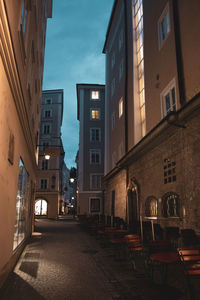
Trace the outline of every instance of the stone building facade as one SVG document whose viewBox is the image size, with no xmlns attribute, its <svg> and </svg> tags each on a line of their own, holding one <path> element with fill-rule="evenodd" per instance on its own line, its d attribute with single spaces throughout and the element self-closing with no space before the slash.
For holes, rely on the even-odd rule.
<svg viewBox="0 0 200 300">
<path fill-rule="evenodd" d="M 112 12 L 103 51 L 106 55 L 106 96 L 105 105 L 106 125 L 105 130 L 109 133 L 105 138 L 105 211 L 105 215 L 112 215 L 113 210 L 115 215 L 126 220 L 130 227 L 143 221 L 152 221 L 160 224 L 162 228 L 170 226 L 182 228 L 191 228 L 200 233 L 199 221 L 199 207 L 198 202 L 200 171 L 198 158 L 200 147 L 199 141 L 200 127 L 199 119 L 200 99 L 200 84 L 198 80 L 200 71 L 200 61 L 196 56 L 196 51 L 200 51 L 200 40 L 195 33 L 200 27 L 200 22 L 196 15 L 200 5 L 197 1 L 172 1 L 160 0 L 156 5 L 151 1 L 115 1 Z M 111 97 L 113 78 L 117 78 L 117 71 L 112 71 L 112 58 L 115 56 L 115 65 L 120 66 L 120 61 L 124 61 L 122 79 L 124 83 L 123 88 Z M 112 128 L 112 122 L 109 118 L 113 112 L 119 112 L 121 106 L 117 107 L 112 103 L 120 103 L 120 99 L 123 99 L 123 119 L 118 118 L 117 122 L 122 122 L 123 134 L 116 135 L 117 127 Z M 120 35 L 118 30 L 123 30 L 122 38 L 124 51 L 119 61 L 114 53 L 119 52 Z M 115 163 L 111 165 L 113 154 L 120 146 L 123 150 L 121 155 L 115 155 Z M 109 145 L 112 138 L 115 146 Z M 123 20 L 121 27 L 119 21 Z"/>
<path fill-rule="evenodd" d="M 77 84 L 77 94 L 78 110 L 77 117 L 80 123 L 79 130 L 79 149 L 76 161 L 78 162 L 77 167 L 77 215 L 88 214 L 99 214 L 103 212 L 103 196 L 102 179 L 104 172 L 104 116 L 105 86 L 98 84 Z"/>
<path fill-rule="evenodd" d="M 37 176 L 35 211 L 35 216 L 46 216 L 49 218 L 57 218 L 60 212 L 62 197 L 62 171 L 64 160 L 64 151 L 62 143 L 61 134 L 61 128 L 63 116 L 63 90 L 57 90 L 47 90 L 42 92 L 42 103 L 41 116 L 40 131 L 39 150 L 40 148 L 39 157 L 39 168 Z M 46 154 L 50 154 L 50 158 L 47 160 L 45 157 Z"/>
<path fill-rule="evenodd" d="M 1 22 L 0 35 L 0 93 L 1 97 L 0 106 L 0 158 L 1 162 L 0 177 L 0 187 L 1 191 L 0 212 L 0 287 L 14 266 L 32 231 L 32 207 L 34 200 L 34 192 L 36 180 L 36 173 L 38 161 L 38 151 L 41 95 L 42 86 L 46 29 L 47 18 L 51 17 L 52 13 L 52 1 L 48 0 L 36 1 L 18 0 L 20 1 L 0 0 L 0 18 Z"/>
</svg>

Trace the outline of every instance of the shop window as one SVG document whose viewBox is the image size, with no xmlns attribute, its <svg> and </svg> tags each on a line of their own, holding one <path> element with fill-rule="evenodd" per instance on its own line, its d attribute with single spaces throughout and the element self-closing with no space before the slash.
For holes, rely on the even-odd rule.
<svg viewBox="0 0 200 300">
<path fill-rule="evenodd" d="M 145 206 L 145 212 L 146 216 L 151 217 L 157 217 L 158 215 L 158 201 L 154 196 L 150 196 L 146 199 Z"/>
<path fill-rule="evenodd" d="M 23 241 L 26 235 L 26 230 L 27 226 L 26 222 L 28 218 L 27 219 L 28 208 L 29 188 L 29 176 L 27 171 L 26 170 L 22 160 L 20 158 L 19 166 L 18 187 L 16 203 L 16 216 L 14 230 L 14 237 L 13 250 Z"/>
<path fill-rule="evenodd" d="M 172 192 L 167 192 L 162 198 L 162 204 L 163 216 L 166 217 L 179 217 L 179 197 L 176 193 Z"/>
<path fill-rule="evenodd" d="M 35 203 L 35 215 L 38 216 L 46 216 L 47 214 L 47 201 L 45 200 L 37 200 Z"/>
</svg>

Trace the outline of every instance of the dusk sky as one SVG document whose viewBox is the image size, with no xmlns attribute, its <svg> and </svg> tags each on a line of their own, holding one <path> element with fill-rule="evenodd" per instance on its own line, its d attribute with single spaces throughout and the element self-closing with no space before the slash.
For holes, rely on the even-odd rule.
<svg viewBox="0 0 200 300">
<path fill-rule="evenodd" d="M 75 165 L 75 158 L 78 148 L 78 139 L 79 123 L 77 120 L 77 106 L 76 83 L 90 83 L 105 84 L 105 56 L 102 52 L 109 20 L 114 0 L 53 0 L 53 15 L 52 19 L 48 19 L 45 58 L 43 90 L 54 89 L 64 89 L 64 110 L 62 130 L 62 136 L 65 152 L 65 161 L 68 168 Z"/>
</svg>

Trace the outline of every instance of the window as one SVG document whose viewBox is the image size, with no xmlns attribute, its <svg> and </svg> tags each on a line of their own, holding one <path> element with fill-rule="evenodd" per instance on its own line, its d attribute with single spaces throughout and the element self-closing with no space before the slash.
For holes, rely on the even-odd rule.
<svg viewBox="0 0 200 300">
<path fill-rule="evenodd" d="M 27 172 L 22 160 L 20 158 L 19 167 L 18 184 L 18 188 L 16 200 L 16 216 L 14 228 L 14 234 L 13 249 L 14 249 L 24 240 L 26 232 L 26 228 L 27 226 L 26 221 L 28 218 L 28 200 L 30 196 L 30 192 L 29 185 L 30 187 L 29 181 L 29 177 L 28 172 Z"/>
<path fill-rule="evenodd" d="M 90 212 L 100 212 L 100 198 L 90 198 Z"/>
<path fill-rule="evenodd" d="M 96 174 L 90 174 L 90 188 L 93 189 L 101 189 L 101 183 L 102 175 Z"/>
<path fill-rule="evenodd" d="M 52 110 L 45 110 L 44 113 L 44 117 L 47 118 L 51 118 L 52 116 Z"/>
<path fill-rule="evenodd" d="M 90 141 L 95 142 L 95 141 L 100 142 L 101 140 L 101 129 L 99 128 L 90 128 Z"/>
<path fill-rule="evenodd" d="M 47 201 L 45 200 L 37 200 L 35 203 L 35 215 L 46 216 L 47 214 Z"/>
<path fill-rule="evenodd" d="M 146 199 L 145 204 L 145 212 L 146 216 L 151 217 L 157 217 L 158 213 L 158 201 L 154 196 L 150 196 Z"/>
<path fill-rule="evenodd" d="M 162 198 L 162 206 L 163 216 L 166 217 L 179 217 L 179 197 L 176 193 L 172 192 L 167 192 Z"/>
<path fill-rule="evenodd" d="M 24 36 L 25 36 L 27 27 L 27 23 L 28 9 L 28 4 L 27 2 L 29 1 L 25 0 L 22 0 L 21 13 L 21 15 L 20 28 L 23 35 Z"/>
<path fill-rule="evenodd" d="M 90 109 L 90 119 L 93 120 L 100 120 L 100 109 L 98 108 L 94 109 Z"/>
<path fill-rule="evenodd" d="M 176 106 L 177 108 L 176 101 L 176 96 L 175 83 L 175 79 L 173 79 L 164 90 L 161 94 L 161 100 L 162 114 L 163 118 L 165 116 L 172 111 L 176 111 Z"/>
<path fill-rule="evenodd" d="M 115 127 L 115 112 L 113 112 L 112 115 L 112 129 L 116 128 Z"/>
<path fill-rule="evenodd" d="M 49 144 L 48 142 L 43 142 L 43 150 L 44 152 L 47 146 L 48 148 Z"/>
<path fill-rule="evenodd" d="M 49 160 L 42 160 L 42 170 L 48 170 L 49 168 Z"/>
<path fill-rule="evenodd" d="M 48 124 L 44 124 L 43 127 L 43 134 L 50 134 L 50 125 Z"/>
<path fill-rule="evenodd" d="M 45 100 L 45 104 L 52 104 L 52 99 L 50 98 L 46 99 Z"/>
<path fill-rule="evenodd" d="M 111 96 L 113 96 L 115 91 L 115 78 L 113 78 L 111 85 Z"/>
<path fill-rule="evenodd" d="M 123 98 L 121 98 L 119 102 L 119 117 L 120 119 L 123 114 Z"/>
<path fill-rule="evenodd" d="M 163 43 L 166 39 L 170 31 L 170 22 L 169 9 L 169 5 L 168 3 L 164 10 L 158 22 L 158 32 L 159 46 L 160 49 L 163 44 Z"/>
<path fill-rule="evenodd" d="M 101 151 L 99 150 L 90 150 L 90 164 L 100 164 L 101 162 Z"/>
<path fill-rule="evenodd" d="M 170 183 L 174 181 L 176 181 L 176 161 L 171 161 L 170 159 L 166 158 L 164 160 L 164 165 L 163 169 L 164 173 L 164 184 Z"/>
<path fill-rule="evenodd" d="M 43 189 L 47 189 L 48 185 L 47 183 L 47 179 L 41 179 L 40 182 L 40 188 Z"/>
<path fill-rule="evenodd" d="M 99 100 L 100 99 L 99 96 L 99 91 L 92 91 L 91 94 L 91 99 L 94 100 Z"/>
</svg>

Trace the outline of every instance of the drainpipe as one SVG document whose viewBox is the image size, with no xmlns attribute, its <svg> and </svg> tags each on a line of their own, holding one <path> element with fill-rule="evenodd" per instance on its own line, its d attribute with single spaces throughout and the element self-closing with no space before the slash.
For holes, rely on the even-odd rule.
<svg viewBox="0 0 200 300">
<path fill-rule="evenodd" d="M 184 75 L 183 62 L 182 50 L 181 46 L 180 27 L 179 17 L 178 0 L 174 0 L 172 1 L 173 11 L 173 16 L 174 28 L 175 42 L 176 56 L 177 66 L 178 80 L 178 84 L 180 99 L 180 103 L 182 107 L 186 102 L 185 87 Z"/>
</svg>

